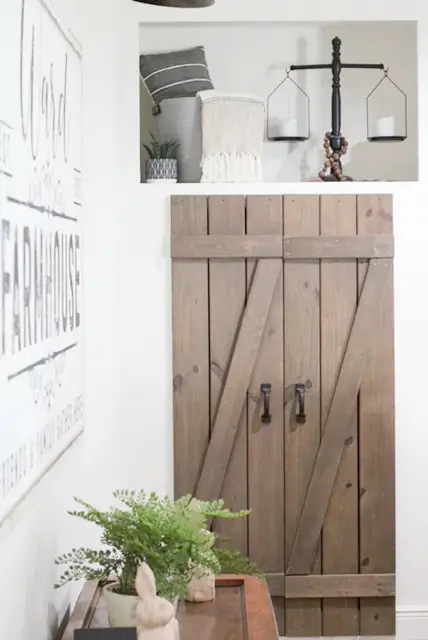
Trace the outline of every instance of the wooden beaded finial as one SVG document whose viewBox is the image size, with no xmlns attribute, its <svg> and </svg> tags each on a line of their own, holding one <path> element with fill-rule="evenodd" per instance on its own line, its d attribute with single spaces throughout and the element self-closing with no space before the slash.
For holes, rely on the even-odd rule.
<svg viewBox="0 0 428 640">
<path fill-rule="evenodd" d="M 346 154 L 348 149 L 348 141 L 343 137 L 341 137 L 340 144 L 340 151 L 333 151 L 331 144 L 331 133 L 327 132 L 324 137 L 323 145 L 325 156 L 323 169 L 319 173 L 319 177 L 323 180 L 325 179 L 329 171 L 339 181 L 344 181 L 347 179 L 343 174 L 342 168 L 340 160 L 342 156 Z"/>
</svg>

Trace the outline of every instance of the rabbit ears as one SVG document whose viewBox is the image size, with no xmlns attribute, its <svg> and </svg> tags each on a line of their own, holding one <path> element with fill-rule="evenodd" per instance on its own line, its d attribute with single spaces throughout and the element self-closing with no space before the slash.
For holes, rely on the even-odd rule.
<svg viewBox="0 0 428 640">
<path fill-rule="evenodd" d="M 175 606 L 170 602 L 161 598 L 156 596 L 156 585 L 154 575 L 151 569 L 146 563 L 142 563 L 137 570 L 135 585 L 139 599 L 136 609 L 136 614 L 137 622 L 145 629 L 154 629 L 164 627 L 171 621 L 175 614 Z"/>
<path fill-rule="evenodd" d="M 156 584 L 153 572 L 150 568 L 146 563 L 142 563 L 139 567 L 137 571 L 136 577 L 135 584 L 136 591 L 139 597 L 143 599 L 151 599 L 156 597 Z"/>
</svg>

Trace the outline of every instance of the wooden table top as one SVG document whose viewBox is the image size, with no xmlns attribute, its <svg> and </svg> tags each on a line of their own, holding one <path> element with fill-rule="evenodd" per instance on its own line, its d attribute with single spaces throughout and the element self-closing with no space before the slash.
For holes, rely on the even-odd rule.
<svg viewBox="0 0 428 640">
<path fill-rule="evenodd" d="M 180 602 L 177 615 L 180 625 L 180 640 L 261 640 L 278 640 L 278 633 L 275 618 L 267 585 L 257 578 L 242 576 L 222 576 L 216 579 L 216 598 L 214 602 L 201 604 Z M 87 582 L 84 587 L 63 636 L 61 640 L 74 640 L 74 630 L 79 629 L 96 629 L 108 627 L 107 611 L 101 589 L 97 583 Z"/>
</svg>

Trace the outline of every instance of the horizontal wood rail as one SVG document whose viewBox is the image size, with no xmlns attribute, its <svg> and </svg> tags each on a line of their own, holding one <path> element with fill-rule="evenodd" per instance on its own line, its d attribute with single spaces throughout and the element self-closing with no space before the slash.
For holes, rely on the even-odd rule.
<svg viewBox="0 0 428 640">
<path fill-rule="evenodd" d="M 347 259 L 392 258 L 394 255 L 394 241 L 393 236 L 387 235 L 371 235 L 366 236 L 325 236 L 284 238 L 284 259 Z"/>
<path fill-rule="evenodd" d="M 288 599 L 300 599 L 361 597 L 390 597 L 395 595 L 395 574 L 353 574 L 321 575 L 285 576 L 279 573 L 266 575 L 270 591 L 272 596 L 282 596 Z"/>
<path fill-rule="evenodd" d="M 286 260 L 392 258 L 394 254 L 394 237 L 389 235 L 346 236 L 302 236 L 290 237 L 273 234 L 267 235 L 173 235 L 171 239 L 171 255 L 173 259 L 197 259 L 282 258 Z"/>
<path fill-rule="evenodd" d="M 172 236 L 172 258 L 189 259 L 224 258 L 283 258 L 283 237 L 280 235 L 229 235 L 216 235 Z"/>
</svg>

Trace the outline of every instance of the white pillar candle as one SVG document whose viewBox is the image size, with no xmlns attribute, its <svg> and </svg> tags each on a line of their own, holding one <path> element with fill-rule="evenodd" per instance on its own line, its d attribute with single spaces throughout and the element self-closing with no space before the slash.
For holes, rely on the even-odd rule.
<svg viewBox="0 0 428 640">
<path fill-rule="evenodd" d="M 390 137 L 395 135 L 395 120 L 394 116 L 388 116 L 379 118 L 375 122 L 374 133 L 375 137 Z"/>
<path fill-rule="evenodd" d="M 298 123 L 297 119 L 293 118 L 294 119 L 281 120 L 279 123 L 279 136 L 282 137 L 289 138 L 298 137 Z"/>
</svg>

